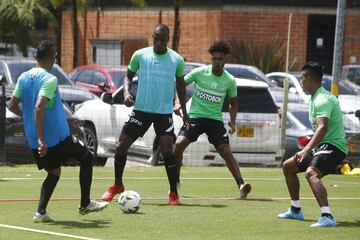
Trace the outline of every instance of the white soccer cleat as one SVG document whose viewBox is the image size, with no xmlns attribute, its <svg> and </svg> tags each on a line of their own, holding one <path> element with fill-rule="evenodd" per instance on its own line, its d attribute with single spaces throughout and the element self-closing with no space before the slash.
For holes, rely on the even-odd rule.
<svg viewBox="0 0 360 240">
<path fill-rule="evenodd" d="M 107 207 L 108 206 L 108 202 L 98 202 L 94 200 L 90 200 L 90 203 L 85 207 L 79 207 L 79 212 L 81 215 L 85 215 L 92 212 L 96 212 L 101 211 Z"/>
<path fill-rule="evenodd" d="M 33 219 L 34 223 L 39 223 L 54 222 L 54 218 L 53 220 L 47 213 L 41 214 L 37 212 L 34 215 Z"/>
</svg>

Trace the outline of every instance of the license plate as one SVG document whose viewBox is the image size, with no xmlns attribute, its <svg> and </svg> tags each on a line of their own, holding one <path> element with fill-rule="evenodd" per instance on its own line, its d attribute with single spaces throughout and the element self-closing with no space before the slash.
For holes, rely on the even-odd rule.
<svg viewBox="0 0 360 240">
<path fill-rule="evenodd" d="M 349 152 L 352 153 L 356 151 L 356 145 L 354 144 L 349 144 L 348 147 Z"/>
<path fill-rule="evenodd" d="M 254 128 L 250 127 L 239 127 L 241 128 L 237 128 L 237 136 L 240 137 L 244 137 L 253 138 L 254 136 Z"/>
</svg>

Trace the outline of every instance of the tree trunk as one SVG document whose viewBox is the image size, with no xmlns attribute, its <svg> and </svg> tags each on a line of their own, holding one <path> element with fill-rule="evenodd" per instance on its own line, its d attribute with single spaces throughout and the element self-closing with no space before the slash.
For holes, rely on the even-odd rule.
<svg viewBox="0 0 360 240">
<path fill-rule="evenodd" d="M 56 38 L 57 54 L 56 58 L 57 64 L 61 66 L 61 45 L 62 27 L 62 9 L 60 8 L 58 9 L 56 9 L 56 19 L 57 23 L 56 32 Z"/>
<path fill-rule="evenodd" d="M 180 22 L 179 15 L 180 1 L 182 0 L 174 0 L 174 30 L 173 34 L 172 49 L 177 52 L 179 47 L 180 35 Z"/>
<path fill-rule="evenodd" d="M 77 67 L 78 63 L 78 30 L 77 13 L 77 0 L 73 0 L 72 2 L 73 10 L 73 68 Z"/>
</svg>

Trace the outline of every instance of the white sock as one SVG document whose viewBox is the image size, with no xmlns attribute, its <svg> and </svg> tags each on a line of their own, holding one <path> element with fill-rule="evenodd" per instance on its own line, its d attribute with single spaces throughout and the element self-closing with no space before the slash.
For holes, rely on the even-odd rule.
<svg viewBox="0 0 360 240">
<path fill-rule="evenodd" d="M 291 206 L 298 208 L 300 208 L 300 200 L 291 200 Z"/>
<path fill-rule="evenodd" d="M 331 214 L 329 206 L 323 206 L 325 207 L 321 207 L 321 213 L 323 214 L 324 213 Z"/>
</svg>

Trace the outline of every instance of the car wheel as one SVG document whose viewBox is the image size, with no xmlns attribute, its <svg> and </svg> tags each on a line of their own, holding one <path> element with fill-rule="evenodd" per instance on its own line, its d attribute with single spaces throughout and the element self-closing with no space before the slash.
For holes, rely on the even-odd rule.
<svg viewBox="0 0 360 240">
<path fill-rule="evenodd" d="M 98 144 L 97 139 L 94 128 L 91 126 L 87 125 L 86 124 L 84 128 L 85 136 L 85 143 L 91 153 L 93 153 L 94 157 L 94 164 L 104 166 L 106 162 L 107 158 L 105 157 L 98 157 L 97 154 L 97 150 Z"/>
</svg>

